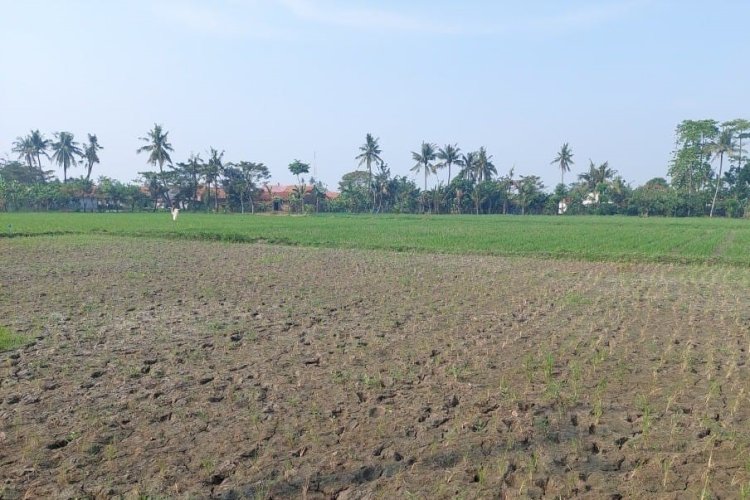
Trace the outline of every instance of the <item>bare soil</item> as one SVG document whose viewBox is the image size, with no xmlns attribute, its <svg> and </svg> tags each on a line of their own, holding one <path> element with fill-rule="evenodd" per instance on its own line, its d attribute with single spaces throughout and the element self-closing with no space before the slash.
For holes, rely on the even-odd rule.
<svg viewBox="0 0 750 500">
<path fill-rule="evenodd" d="M 750 419 L 748 349 L 750 345 L 750 269 L 702 266 L 620 264 L 471 256 L 456 256 L 116 238 L 37 237 L 0 240 L 0 324 L 29 337 L 30 345 L 0 355 L 0 498 L 82 497 L 355 498 L 517 498 L 686 498 L 733 498 L 750 493 Z"/>
</svg>

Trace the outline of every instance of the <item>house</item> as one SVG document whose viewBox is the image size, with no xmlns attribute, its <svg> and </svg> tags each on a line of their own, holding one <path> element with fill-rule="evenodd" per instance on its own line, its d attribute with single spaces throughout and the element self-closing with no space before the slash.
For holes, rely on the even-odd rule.
<svg viewBox="0 0 750 500">
<path fill-rule="evenodd" d="M 225 204 L 227 199 L 227 195 L 225 191 L 222 187 L 211 186 L 210 193 L 205 185 L 200 185 L 197 190 L 197 202 L 207 203 L 210 202 L 212 208 L 218 204 L 220 206 Z M 187 208 L 186 206 L 181 208 Z"/>
<path fill-rule="evenodd" d="M 582 200 L 582 205 L 587 206 L 587 207 L 593 205 L 598 205 L 600 200 L 599 197 L 599 193 L 597 192 L 590 192 L 590 194 L 589 192 L 583 201 Z"/>
<path fill-rule="evenodd" d="M 296 196 L 297 185 L 282 185 L 277 183 L 276 185 L 265 185 L 261 191 L 258 200 L 259 202 L 267 204 L 274 211 L 289 211 L 291 206 L 291 200 L 295 200 Z M 312 185 L 304 185 L 304 205 L 315 205 L 316 203 Z M 339 196 L 338 192 L 327 191 L 325 194 L 325 200 L 331 200 L 335 199 Z"/>
</svg>

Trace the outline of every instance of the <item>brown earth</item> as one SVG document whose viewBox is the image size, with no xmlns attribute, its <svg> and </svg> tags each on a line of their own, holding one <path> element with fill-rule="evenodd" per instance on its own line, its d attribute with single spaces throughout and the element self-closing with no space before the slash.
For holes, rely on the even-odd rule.
<svg viewBox="0 0 750 500">
<path fill-rule="evenodd" d="M 0 324 L 34 339 L 29 346 L 0 354 L 0 498 L 148 496 L 246 498 L 442 498 L 449 497 L 732 498 L 750 494 L 750 418 L 748 351 L 750 344 L 750 270 L 724 267 L 601 263 L 297 248 L 276 246 L 104 238 L 40 237 L 0 240 Z"/>
</svg>

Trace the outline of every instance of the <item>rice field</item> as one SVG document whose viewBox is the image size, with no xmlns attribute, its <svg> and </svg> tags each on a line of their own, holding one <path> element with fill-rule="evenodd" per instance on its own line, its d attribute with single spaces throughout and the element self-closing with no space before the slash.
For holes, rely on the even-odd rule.
<svg viewBox="0 0 750 500">
<path fill-rule="evenodd" d="M 750 222 L 745 220 L 606 217 L 488 216 L 338 215 L 307 216 L 225 215 L 182 213 L 175 223 L 168 213 L 153 213 L 82 214 L 76 213 L 29 213 L 0 215 L 0 232 L 3 236 L 72 235 L 99 235 L 280 244 L 298 246 L 461 254 L 543 257 L 593 261 L 630 262 L 712 263 L 742 266 L 750 264 Z"/>
</svg>

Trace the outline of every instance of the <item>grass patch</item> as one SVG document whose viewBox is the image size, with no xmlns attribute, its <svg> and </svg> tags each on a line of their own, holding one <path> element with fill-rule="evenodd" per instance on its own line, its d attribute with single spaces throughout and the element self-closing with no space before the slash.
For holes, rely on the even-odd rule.
<svg viewBox="0 0 750 500">
<path fill-rule="evenodd" d="M 6 327 L 0 326 L 0 351 L 5 351 L 14 349 L 19 347 L 25 344 L 27 340 L 26 336 L 11 333 Z"/>
</svg>

